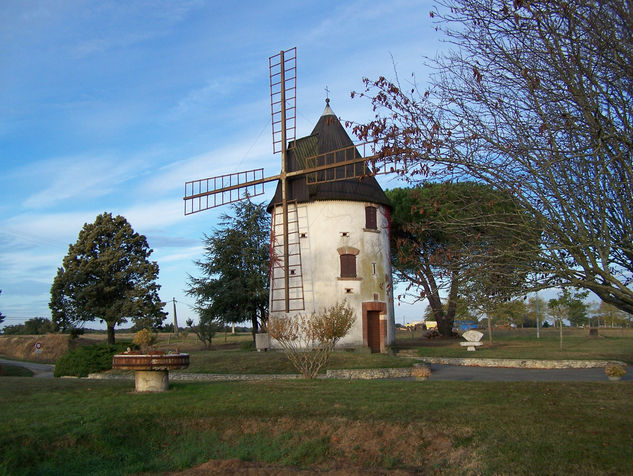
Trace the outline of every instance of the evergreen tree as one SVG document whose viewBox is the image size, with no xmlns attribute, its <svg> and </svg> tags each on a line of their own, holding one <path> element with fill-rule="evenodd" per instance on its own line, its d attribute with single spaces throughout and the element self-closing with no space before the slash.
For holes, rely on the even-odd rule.
<svg viewBox="0 0 633 476">
<path fill-rule="evenodd" d="M 75 244 L 71 244 L 51 287 L 51 300 L 49 305 L 56 328 L 60 330 L 71 330 L 79 324 L 97 319 L 107 323 L 108 343 L 113 344 L 115 340 L 114 327 L 126 322 L 128 318 L 138 321 L 143 321 L 146 327 L 154 328 L 159 326 L 167 315 L 162 309 L 166 303 L 160 301 L 158 294 L 160 287 L 157 283 L 159 268 L 157 263 L 149 260 L 152 251 L 149 247 L 145 236 L 135 232 L 124 217 L 104 213 L 96 217 L 95 223 L 84 225 Z"/>
<path fill-rule="evenodd" d="M 266 319 L 268 308 L 269 274 L 269 247 L 270 219 L 263 204 L 254 204 L 248 200 L 235 203 L 232 207 L 233 216 L 223 215 L 220 219 L 220 228 L 204 238 L 205 247 L 204 258 L 195 262 L 203 275 L 198 278 L 189 276 L 189 287 L 186 293 L 196 298 L 196 310 L 199 316 L 200 325 L 207 326 L 216 320 L 225 324 L 251 321 L 254 336 L 260 326 Z"/>
<path fill-rule="evenodd" d="M 448 183 L 428 183 L 421 187 L 392 189 L 386 192 L 393 205 L 391 216 L 391 229 L 393 266 L 396 279 L 407 284 L 406 294 L 418 300 L 427 299 L 440 333 L 447 336 L 451 334 L 459 300 L 466 299 L 472 307 L 486 312 L 496 304 L 522 292 L 526 276 L 524 264 L 534 259 L 538 252 L 539 235 L 534 225 L 509 197 L 489 186 L 472 182 Z M 442 291 L 447 295 L 447 305 L 443 306 L 441 296 Z"/>
</svg>

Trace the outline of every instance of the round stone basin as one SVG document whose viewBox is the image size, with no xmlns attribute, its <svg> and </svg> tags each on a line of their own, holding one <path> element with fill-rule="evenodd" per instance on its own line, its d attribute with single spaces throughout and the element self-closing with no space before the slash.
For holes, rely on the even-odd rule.
<svg viewBox="0 0 633 476">
<path fill-rule="evenodd" d="M 131 370 L 135 371 L 135 388 L 137 392 L 159 392 L 168 390 L 169 386 L 168 371 L 173 370 L 187 368 L 189 365 L 189 354 L 164 354 L 160 353 L 152 354 L 142 354 L 126 353 L 124 354 L 118 354 L 113 356 L 112 368 L 122 370 Z"/>
</svg>

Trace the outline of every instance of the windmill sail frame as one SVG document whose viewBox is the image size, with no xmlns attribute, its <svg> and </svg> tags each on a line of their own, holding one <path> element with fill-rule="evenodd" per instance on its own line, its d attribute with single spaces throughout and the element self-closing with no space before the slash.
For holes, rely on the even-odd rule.
<svg viewBox="0 0 633 476">
<path fill-rule="evenodd" d="M 281 153 L 281 172 L 277 175 L 265 177 L 262 168 L 186 182 L 184 199 L 185 215 L 188 215 L 264 194 L 264 183 L 279 181 L 281 186 L 281 216 L 273 210 L 272 238 L 271 249 L 277 257 L 275 267 L 271 266 L 271 272 L 282 271 L 283 277 L 277 273 L 272 275 L 271 301 L 276 308 L 283 302 L 283 311 L 288 312 L 304 309 L 300 246 L 297 240 L 289 238 L 289 204 L 292 208 L 296 228 L 297 204 L 288 200 L 288 179 L 301 175 L 305 176 L 307 183 L 311 185 L 367 176 L 396 172 L 395 166 L 386 165 L 395 161 L 375 153 L 379 141 L 375 140 L 350 145 L 330 152 L 307 157 L 304 169 L 293 171 L 287 171 L 288 162 L 287 153 L 296 143 L 296 93 L 297 85 L 296 46 L 269 57 L 273 153 Z M 280 278 L 283 279 L 283 298 L 278 295 Z M 279 234 L 279 218 L 281 222 L 282 243 L 280 247 L 277 238 Z"/>
</svg>

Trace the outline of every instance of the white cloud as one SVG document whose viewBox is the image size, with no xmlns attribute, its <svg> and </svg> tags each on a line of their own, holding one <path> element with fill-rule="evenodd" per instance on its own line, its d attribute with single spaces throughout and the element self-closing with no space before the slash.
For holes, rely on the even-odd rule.
<svg viewBox="0 0 633 476">
<path fill-rule="evenodd" d="M 180 199 L 184 194 L 184 182 L 215 176 L 263 167 L 267 175 L 278 174 L 279 164 L 278 156 L 273 156 L 270 143 L 254 136 L 257 142 L 245 141 L 239 144 L 228 144 L 222 147 L 197 155 L 172 162 L 160 168 L 139 187 L 142 193 L 150 197 L 168 191 L 178 191 Z"/>
<path fill-rule="evenodd" d="M 72 199 L 76 203 L 84 203 L 88 200 L 107 195 L 122 183 L 139 174 L 147 166 L 141 161 L 120 159 L 107 155 L 81 155 L 68 157 L 46 159 L 9 173 L 9 179 L 14 182 L 28 184 L 28 187 L 16 188 L 16 194 L 27 190 L 27 196 L 22 199 L 22 206 L 27 209 L 44 209 L 53 207 L 63 201 Z M 28 194 L 33 189 L 35 193 Z"/>
<path fill-rule="evenodd" d="M 163 255 L 157 254 L 157 258 L 154 258 L 162 265 L 166 263 L 174 263 L 181 264 L 183 261 L 187 263 L 191 262 L 195 259 L 200 259 L 204 249 L 202 245 L 198 246 L 191 247 L 177 253 L 171 253 Z M 178 269 L 180 270 L 180 266 Z"/>
<path fill-rule="evenodd" d="M 14 244 L 25 243 L 43 247 L 65 245 L 75 241 L 78 233 L 85 223 L 92 223 L 96 215 L 104 210 L 94 211 L 87 211 L 61 212 L 45 214 L 41 213 L 23 213 L 5 220 L 2 224 L 2 232 L 12 235 Z"/>
</svg>

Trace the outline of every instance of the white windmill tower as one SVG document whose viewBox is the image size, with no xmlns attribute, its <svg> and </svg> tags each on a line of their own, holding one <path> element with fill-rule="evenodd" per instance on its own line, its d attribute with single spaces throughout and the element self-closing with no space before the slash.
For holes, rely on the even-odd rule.
<svg viewBox="0 0 633 476">
<path fill-rule="evenodd" d="M 264 182 L 278 181 L 277 190 L 267 210 L 272 214 L 271 247 L 270 315 L 317 311 L 345 300 L 355 310 L 357 319 L 350 333 L 339 342 L 339 346 L 368 347 L 373 352 L 383 352 L 393 343 L 395 332 L 389 240 L 390 203 L 373 175 L 392 171 L 384 167 L 376 167 L 377 155 L 359 153 L 374 143 L 355 145 L 326 101 L 326 106 L 311 135 L 295 140 L 296 94 L 296 48 L 278 53 L 269 59 L 274 152 L 281 152 L 281 173 L 274 176 L 264 177 L 263 168 L 185 183 L 185 215 L 244 199 L 244 193 L 251 197 L 263 194 Z"/>
</svg>

